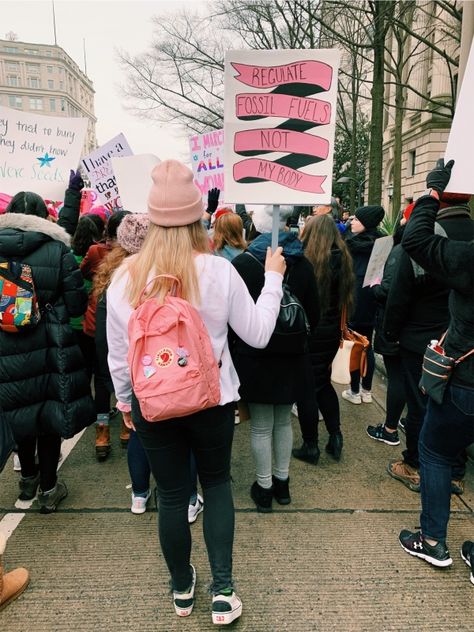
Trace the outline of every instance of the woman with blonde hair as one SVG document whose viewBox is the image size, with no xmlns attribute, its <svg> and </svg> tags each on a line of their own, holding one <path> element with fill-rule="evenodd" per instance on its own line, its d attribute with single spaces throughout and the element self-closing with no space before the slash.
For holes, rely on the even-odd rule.
<svg viewBox="0 0 474 632">
<path fill-rule="evenodd" d="M 340 427 L 340 412 L 337 394 L 331 383 L 331 365 L 339 347 L 341 314 L 343 307 L 350 315 L 353 303 L 354 279 L 351 256 L 331 215 L 320 215 L 311 218 L 305 226 L 303 241 L 305 255 L 312 265 L 317 282 L 320 306 L 320 321 L 311 334 L 309 346 L 311 364 L 310 381 L 304 397 L 297 402 L 298 414 L 303 440 L 302 447 L 293 449 L 293 456 L 301 460 L 314 464 L 318 462 L 320 454 L 318 443 L 318 408 L 322 414 L 329 436 L 326 451 L 337 460 L 340 459 L 343 443 L 343 439 Z"/>
<path fill-rule="evenodd" d="M 285 264 L 279 248 L 272 256 L 269 248 L 266 263 L 265 286 L 255 304 L 238 274 L 225 258 L 210 255 L 207 234 L 201 222 L 203 210 L 201 195 L 194 183 L 192 171 L 178 161 L 166 160 L 155 167 L 152 173 L 153 182 L 149 196 L 148 208 L 151 225 L 141 251 L 136 255 L 127 259 L 114 276 L 107 293 L 107 332 L 109 348 L 109 364 L 119 407 L 127 424 L 136 430 L 146 452 L 157 484 L 159 503 L 159 534 L 162 551 L 171 576 L 174 606 L 178 616 L 189 616 L 193 608 L 197 572 L 190 563 L 191 537 L 187 515 L 191 481 L 189 463 L 191 450 L 195 456 L 204 498 L 204 533 L 212 575 L 212 619 L 215 624 L 228 624 L 240 616 L 243 604 L 233 590 L 232 555 L 234 528 L 234 512 L 230 480 L 230 462 L 234 423 L 234 403 L 238 398 L 238 379 L 231 360 L 227 341 L 228 325 L 250 344 L 263 348 L 267 345 L 275 326 L 282 294 L 281 286 Z M 162 303 L 174 284 L 169 278 L 155 277 L 162 273 L 179 278 L 182 296 L 196 307 L 208 331 L 215 358 L 219 364 L 221 400 L 218 405 L 187 416 L 149 424 L 143 417 L 137 400 L 133 395 L 127 358 L 128 346 L 128 321 L 133 311 L 141 302 L 144 288 L 149 282 L 147 295 Z"/>
<path fill-rule="evenodd" d="M 215 254 L 223 257 L 230 261 L 245 251 L 247 245 L 243 237 L 243 222 L 239 215 L 227 208 L 217 210 L 214 228 L 213 240 Z"/>
</svg>

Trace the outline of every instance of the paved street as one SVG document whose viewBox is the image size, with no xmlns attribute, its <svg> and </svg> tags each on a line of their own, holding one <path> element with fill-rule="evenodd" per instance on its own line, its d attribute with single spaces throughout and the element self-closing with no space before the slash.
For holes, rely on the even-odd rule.
<svg viewBox="0 0 474 632">
<path fill-rule="evenodd" d="M 244 606 L 242 619 L 231 628 L 240 632 L 381 631 L 472 631 L 472 601 L 474 594 L 467 567 L 458 556 L 462 540 L 474 537 L 474 468 L 471 462 L 463 499 L 454 496 L 449 542 L 454 564 L 449 570 L 438 570 L 404 553 L 396 540 L 400 529 L 418 527 L 420 497 L 389 477 L 384 470 L 388 460 L 399 455 L 401 450 L 368 439 L 364 426 L 381 421 L 383 412 L 379 403 L 357 406 L 341 401 L 345 445 L 342 460 L 338 465 L 323 452 L 318 467 L 292 461 L 290 474 L 293 503 L 287 508 L 276 507 L 272 515 L 257 514 L 248 494 L 253 479 L 248 423 L 236 427 L 233 458 L 234 497 L 236 506 L 235 577 Z M 110 631 L 204 632 L 216 628 L 210 622 L 209 571 L 202 535 L 202 514 L 193 528 L 194 540 L 193 560 L 198 572 L 196 610 L 188 620 L 176 619 L 168 590 L 168 575 L 158 547 L 155 507 L 140 517 L 129 513 L 130 494 L 126 454 L 119 446 L 117 419 L 113 428 L 113 456 L 101 465 L 94 459 L 94 429 L 89 427 L 64 462 L 59 473 L 69 487 L 69 495 L 56 515 L 40 516 L 36 504 L 22 512 L 14 508 L 17 491 L 17 476 L 9 465 L 0 479 L 0 529 L 11 527 L 25 514 L 9 540 L 5 559 L 7 570 L 23 564 L 31 571 L 31 583 L 24 595 L 0 614 L 0 629 L 5 632 Z M 377 402 L 383 402 L 383 386 L 379 383 L 376 388 Z M 299 430 L 295 419 L 295 443 L 299 443 Z M 321 448 L 325 445 L 326 431 L 321 431 Z"/>
</svg>

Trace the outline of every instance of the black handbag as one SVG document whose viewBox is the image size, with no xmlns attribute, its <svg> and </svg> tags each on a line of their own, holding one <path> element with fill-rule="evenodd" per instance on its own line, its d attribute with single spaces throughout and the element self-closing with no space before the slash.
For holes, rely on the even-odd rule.
<svg viewBox="0 0 474 632">
<path fill-rule="evenodd" d="M 301 354 L 307 351 L 310 332 L 310 328 L 306 313 L 299 300 L 294 296 L 286 282 L 288 277 L 285 276 L 282 286 L 283 294 L 280 304 L 280 309 L 274 331 L 265 350 L 269 352 L 280 354 Z M 263 265 L 254 255 L 247 251 L 248 254 L 264 269 Z"/>
<path fill-rule="evenodd" d="M 0 408 L 0 472 L 3 470 L 16 444 L 13 435 L 9 422 L 7 422 L 6 417 L 2 410 Z"/>
<path fill-rule="evenodd" d="M 445 391 L 453 372 L 457 365 L 470 355 L 474 353 L 474 349 L 457 359 L 447 356 L 442 345 L 445 339 L 447 332 L 446 332 L 439 341 L 432 341 L 427 347 L 423 358 L 422 373 L 421 379 L 419 385 L 420 390 L 438 404 L 441 405 L 443 401 Z"/>
</svg>

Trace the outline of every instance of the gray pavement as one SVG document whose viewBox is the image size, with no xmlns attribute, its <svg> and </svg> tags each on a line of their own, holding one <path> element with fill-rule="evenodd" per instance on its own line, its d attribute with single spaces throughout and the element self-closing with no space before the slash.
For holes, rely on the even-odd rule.
<svg viewBox="0 0 474 632">
<path fill-rule="evenodd" d="M 474 467 L 470 462 L 464 497 L 453 497 L 449 542 L 454 565 L 442 571 L 404 553 L 396 541 L 400 529 L 419 526 L 420 497 L 389 477 L 384 470 L 389 459 L 398 457 L 403 446 L 389 447 L 367 438 L 365 426 L 383 419 L 384 386 L 379 380 L 375 386 L 376 403 L 356 406 L 341 400 L 345 444 L 342 461 L 336 464 L 324 451 L 326 432 L 320 429 L 321 461 L 316 467 L 292 460 L 290 475 L 293 504 L 284 508 L 276 505 L 272 515 L 257 514 L 247 492 L 254 479 L 247 423 L 236 427 L 233 457 L 234 494 L 236 507 L 235 578 L 244 606 L 242 619 L 229 628 L 247 632 L 375 631 L 473 631 L 472 610 L 473 588 L 466 565 L 460 559 L 458 550 L 463 540 L 474 537 Z M 196 608 L 189 619 L 176 619 L 168 590 L 168 575 L 158 546 L 155 507 L 140 517 L 129 512 L 130 493 L 125 451 L 120 448 L 117 419 L 113 428 L 113 452 L 108 462 L 98 464 L 93 453 L 94 428 L 88 429 L 61 467 L 60 476 L 68 483 L 69 495 L 55 515 L 42 516 L 34 503 L 9 539 L 5 561 L 7 569 L 24 564 L 31 572 L 31 585 L 23 595 L 0 614 L 0 630 L 7 632 L 104 631 L 206 631 L 218 628 L 210 623 L 209 570 L 202 534 L 202 515 L 193 527 L 193 560 L 198 572 Z M 0 478 L 0 528 L 19 511 L 14 508 L 18 476 L 9 465 Z M 300 443 L 299 428 L 294 419 L 295 444 Z"/>
</svg>

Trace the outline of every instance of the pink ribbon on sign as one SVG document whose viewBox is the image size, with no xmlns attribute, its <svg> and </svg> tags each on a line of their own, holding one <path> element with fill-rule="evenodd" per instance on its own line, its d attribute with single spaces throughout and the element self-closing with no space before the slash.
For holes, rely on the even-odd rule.
<svg viewBox="0 0 474 632">
<path fill-rule="evenodd" d="M 244 155 L 251 153 L 260 153 L 264 151 L 288 152 L 313 156 L 323 160 L 328 157 L 329 149 L 329 141 L 323 138 L 306 133 L 281 129 L 265 128 L 267 129 L 260 129 L 241 131 L 237 132 L 234 137 L 234 152 Z"/>
<path fill-rule="evenodd" d="M 273 162 L 257 158 L 253 158 L 244 160 L 238 163 L 234 164 L 233 171 L 234 181 L 239 182 L 248 179 L 266 180 L 274 182 L 288 188 L 303 192 L 314 193 L 324 193 L 322 186 L 327 176 L 311 175 Z"/>
<path fill-rule="evenodd" d="M 313 123 L 316 125 L 325 125 L 330 123 L 331 117 L 331 104 L 323 100 L 311 98 L 307 98 L 281 94 L 267 93 L 263 94 L 257 93 L 242 93 L 236 95 L 235 100 L 237 118 L 251 120 L 266 117 L 278 117 L 302 120 Z"/>
<path fill-rule="evenodd" d="M 291 83 L 297 83 L 312 84 L 321 88 L 326 91 L 330 89 L 332 81 L 333 70 L 331 66 L 322 62 L 313 60 L 304 60 L 278 66 L 257 66 L 238 63 L 232 63 L 233 68 L 240 74 L 235 75 L 235 79 L 249 86 L 256 88 L 268 88 Z"/>
</svg>

